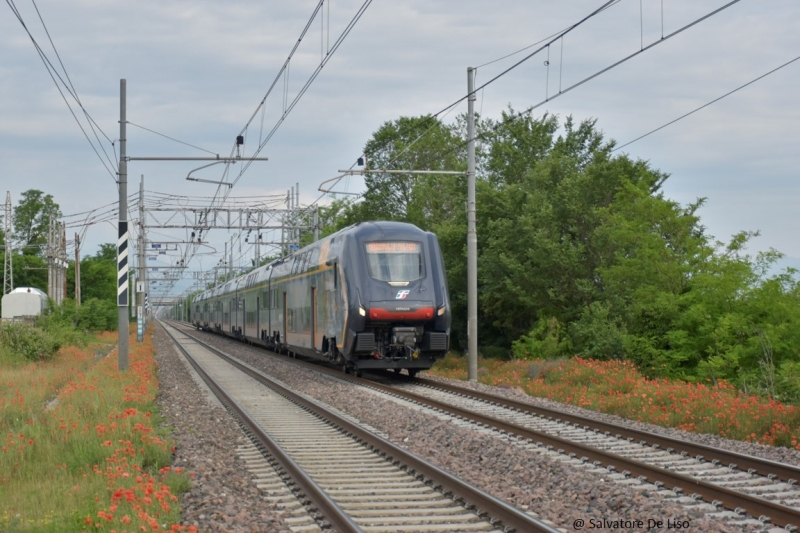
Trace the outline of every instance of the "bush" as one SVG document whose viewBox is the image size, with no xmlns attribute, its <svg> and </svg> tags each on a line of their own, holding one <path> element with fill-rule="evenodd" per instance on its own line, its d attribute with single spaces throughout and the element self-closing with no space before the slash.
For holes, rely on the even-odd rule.
<svg viewBox="0 0 800 533">
<path fill-rule="evenodd" d="M 38 325 L 47 331 L 70 340 L 69 344 L 80 345 L 85 344 L 84 334 L 77 332 L 94 332 L 117 331 L 118 309 L 115 302 L 93 298 L 85 302 L 79 307 L 70 299 L 65 301 L 59 306 L 55 306 L 52 302 L 48 311 L 36 321 Z"/>
<path fill-rule="evenodd" d="M 24 358 L 31 361 L 46 360 L 51 360 L 61 347 L 61 343 L 57 339 L 38 328 L 12 323 L 2 323 L 0 327 L 0 344 L 14 356 Z"/>
<path fill-rule="evenodd" d="M 533 330 L 512 343 L 512 352 L 515 359 L 529 360 L 544 359 L 553 359 L 568 356 L 572 350 L 572 344 L 569 338 L 562 335 L 561 325 L 556 318 L 539 320 Z"/>
<path fill-rule="evenodd" d="M 618 326 L 610 316 L 610 310 L 609 306 L 599 302 L 593 302 L 589 305 L 584 307 L 580 318 L 569 326 L 569 330 L 575 346 L 575 352 L 582 357 L 603 360 L 622 359 L 624 355 L 623 336 Z"/>
<path fill-rule="evenodd" d="M 113 331 L 117 330 L 118 314 L 118 308 L 114 302 L 92 298 L 76 309 L 75 320 L 75 326 L 81 329 L 98 332 L 103 331 Z"/>
<path fill-rule="evenodd" d="M 793 362 L 787 361 L 780 365 L 777 374 L 777 395 L 781 401 L 788 402 L 796 404 L 800 404 L 800 362 Z"/>
<path fill-rule="evenodd" d="M 47 309 L 38 317 L 37 322 L 38 326 L 46 329 L 56 324 L 66 326 L 70 326 L 74 325 L 74 319 L 76 307 L 74 300 L 70 299 L 64 300 L 61 305 L 56 305 L 53 299 L 49 299 L 49 304 Z"/>
<path fill-rule="evenodd" d="M 72 326 L 55 323 L 44 328 L 44 331 L 49 337 L 62 346 L 71 346 L 82 347 L 87 345 L 90 339 L 84 332 L 76 329 Z"/>
<path fill-rule="evenodd" d="M 74 324 L 76 307 L 74 301 L 67 299 L 60 306 L 56 306 L 51 299 L 49 309 L 38 318 L 36 324 L 48 337 L 61 346 L 85 346 L 88 341 L 86 335 L 76 329 Z"/>
<path fill-rule="evenodd" d="M 479 351 L 481 356 L 487 359 L 500 360 L 506 361 L 512 359 L 512 354 L 510 350 L 506 347 L 489 345 L 485 345 L 480 347 Z"/>
</svg>

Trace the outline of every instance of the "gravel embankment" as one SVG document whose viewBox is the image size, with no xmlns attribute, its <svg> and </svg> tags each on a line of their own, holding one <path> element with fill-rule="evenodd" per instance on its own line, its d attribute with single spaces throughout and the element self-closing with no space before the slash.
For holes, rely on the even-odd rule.
<svg viewBox="0 0 800 533">
<path fill-rule="evenodd" d="M 493 387 L 478 383 L 474 384 L 461 381 L 457 381 L 430 375 L 424 375 L 428 379 L 451 383 L 502 396 L 519 401 L 526 402 L 532 405 L 558 410 L 565 413 L 580 416 L 590 416 L 596 420 L 654 433 L 673 438 L 744 454 L 750 455 L 800 467 L 800 451 L 782 447 L 776 447 L 727 439 L 715 435 L 701 434 L 639 422 L 613 415 L 593 411 L 543 398 L 531 397 L 521 390 L 515 388 Z"/>
<path fill-rule="evenodd" d="M 613 482 L 604 475 L 565 465 L 558 461 L 487 434 L 456 426 L 437 417 L 404 407 L 352 385 L 335 381 L 260 354 L 252 348 L 211 335 L 199 333 L 208 341 L 273 376 L 292 388 L 326 403 L 386 433 L 391 440 L 471 483 L 523 509 L 529 510 L 569 531 L 576 520 L 584 520 L 588 529 L 590 519 L 625 520 L 663 520 L 665 532 L 667 519 L 689 521 L 691 531 L 718 532 L 762 531 L 760 526 L 726 524 L 707 516 L 700 510 L 690 509 L 652 492 Z M 177 450 L 176 465 L 196 473 L 195 486 L 183 499 L 185 523 L 197 525 L 201 531 L 288 531 L 284 523 L 259 497 L 259 493 L 233 449 L 244 439 L 237 425 L 219 408 L 210 407 L 174 351 L 168 347 L 166 335 L 156 326 L 156 338 L 162 393 L 160 401 L 171 424 L 176 427 Z M 800 465 L 800 454 L 746 443 L 737 443 L 713 437 L 676 432 L 677 436 L 732 449 Z M 522 397 L 518 391 L 475 385 L 482 389 L 517 398 Z M 530 403 L 555 403 L 524 396 Z M 564 411 L 587 411 L 557 404 Z M 628 422 L 630 426 L 654 429 L 648 425 Z M 620 420 L 606 415 L 596 415 L 609 420 Z M 675 431 L 656 428 L 661 434 Z"/>
<path fill-rule="evenodd" d="M 265 505 L 259 489 L 253 483 L 244 463 L 234 451 L 235 447 L 248 441 L 236 422 L 219 403 L 212 405 L 206 393 L 200 389 L 169 338 L 156 324 L 154 340 L 159 371 L 160 394 L 158 402 L 169 425 L 173 427 L 176 449 L 173 465 L 194 474 L 193 486 L 181 499 L 185 526 L 194 525 L 202 532 L 248 533 L 255 532 L 287 533 L 291 531 L 274 510 Z"/>
</svg>

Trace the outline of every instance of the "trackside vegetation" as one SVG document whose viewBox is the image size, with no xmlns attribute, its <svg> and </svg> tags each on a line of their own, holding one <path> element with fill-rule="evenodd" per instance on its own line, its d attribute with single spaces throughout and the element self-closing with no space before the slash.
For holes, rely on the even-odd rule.
<svg viewBox="0 0 800 533">
<path fill-rule="evenodd" d="M 648 379 L 629 361 L 606 361 L 576 358 L 547 361 L 503 361 L 479 358 L 479 381 L 486 384 L 517 389 L 533 395 L 631 419 L 694 432 L 714 434 L 733 439 L 794 448 L 800 450 L 800 407 L 788 405 L 758 396 L 745 394 L 725 381 L 694 383 L 662 378 Z M 468 378 L 465 358 L 451 355 L 427 372 L 456 380 Z"/>
<path fill-rule="evenodd" d="M 643 376 L 722 386 L 780 401 L 800 403 L 800 285 L 796 270 L 776 268 L 783 255 L 775 250 L 749 256 L 747 247 L 758 234 L 757 228 L 746 228 L 722 241 L 708 234 L 699 217 L 704 197 L 684 206 L 666 197 L 663 188 L 670 175 L 615 149 L 615 141 L 606 139 L 593 119 L 579 123 L 551 115 L 535 118 L 509 110 L 498 120 L 478 120 L 478 167 L 476 193 L 477 209 L 480 351 L 486 358 L 531 361 L 571 358 L 633 364 Z M 462 354 L 466 347 L 466 176 L 383 174 L 381 168 L 420 170 L 466 170 L 466 132 L 463 117 L 450 124 L 427 116 L 402 118 L 383 124 L 364 146 L 371 173 L 365 174 L 366 191 L 359 201 L 338 200 L 321 215 L 330 231 L 358 221 L 385 219 L 408 221 L 437 234 L 446 264 L 454 320 L 452 350 Z"/>
<path fill-rule="evenodd" d="M 152 341 L 149 334 L 143 343 L 130 342 L 130 371 L 118 372 L 113 343 L 117 334 L 106 333 L 93 338 L 83 346 L 62 346 L 52 357 L 41 359 L 14 352 L 5 342 L 0 349 L 0 445 L 0 531 L 39 532 L 122 531 L 193 531 L 180 525 L 179 495 L 188 488 L 191 478 L 179 470 L 170 468 L 171 446 L 155 403 L 158 386 Z"/>
</svg>

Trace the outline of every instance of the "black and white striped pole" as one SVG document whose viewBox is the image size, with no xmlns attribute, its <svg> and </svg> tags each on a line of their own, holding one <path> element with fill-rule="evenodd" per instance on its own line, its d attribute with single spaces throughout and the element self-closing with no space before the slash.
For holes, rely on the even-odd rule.
<svg viewBox="0 0 800 533">
<path fill-rule="evenodd" d="M 127 371 L 129 364 L 128 311 L 129 285 L 128 280 L 128 233 L 127 210 L 127 167 L 126 144 L 126 79 L 120 79 L 120 154 L 118 188 L 119 192 L 119 213 L 117 251 L 118 275 L 118 367 L 120 371 Z"/>
</svg>

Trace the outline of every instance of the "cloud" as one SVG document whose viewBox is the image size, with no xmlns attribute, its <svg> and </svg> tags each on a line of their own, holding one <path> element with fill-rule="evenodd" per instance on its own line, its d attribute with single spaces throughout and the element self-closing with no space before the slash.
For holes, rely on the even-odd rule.
<svg viewBox="0 0 800 533">
<path fill-rule="evenodd" d="M 119 137 L 119 79 L 127 78 L 129 121 L 216 153 L 229 154 L 235 137 L 258 107 L 317 3 L 311 0 L 287 2 L 249 0 L 178 2 L 79 0 L 38 4 L 69 74 L 88 110 L 112 140 Z M 466 94 L 466 70 L 511 53 L 572 24 L 599 6 L 596 1 L 556 2 L 410 0 L 406 2 L 374 2 L 261 154 L 271 161 L 252 165 L 233 190 L 234 195 L 278 194 L 300 181 L 302 202 L 315 201 L 319 184 L 354 162 L 370 135 L 385 121 L 435 112 Z M 797 191 L 792 184 L 799 166 L 796 89 L 800 78 L 800 62 L 624 150 L 671 174 L 666 192 L 683 203 L 705 195 L 710 200 L 701 213 L 710 233 L 723 237 L 742 229 L 761 228 L 763 236 L 753 246 L 772 246 L 800 258 L 800 245 L 795 238 Z M 767 4 L 743 2 L 541 107 L 538 111 L 595 119 L 608 137 L 625 143 L 779 65 L 800 50 L 800 4 L 792 0 L 776 0 Z M 54 195 L 66 214 L 114 202 L 118 189 L 81 134 L 17 20 L 0 16 L 0 181 L 16 200 L 24 189 L 37 188 Z M 479 93 L 477 106 L 484 116 L 496 119 L 510 102 L 518 110 L 535 104 L 640 48 L 661 38 L 660 4 L 646 1 L 640 18 L 638 2 L 621 2 L 564 38 L 550 48 L 550 67 L 544 65 L 545 55 L 538 55 Z M 357 0 L 326 2 L 323 21 L 315 19 L 291 64 L 286 95 L 280 78 L 268 100 L 263 122 L 259 112 L 247 132 L 247 154 L 281 117 L 285 95 L 291 101 L 323 55 L 362 3 Z M 215 186 L 186 182 L 186 174 L 203 163 L 130 163 L 131 192 L 143 173 L 149 190 L 169 194 L 211 195 Z M 204 155 L 193 149 L 129 125 L 128 155 Z M 676 0 L 664 4 L 665 35 L 723 4 L 717 1 Z M 56 60 L 32 7 L 20 4 L 25 20 L 52 60 Z M 478 84 L 485 82 L 523 57 L 523 53 L 478 69 Z M 115 239 L 113 223 L 90 228 L 87 249 Z M 214 166 L 202 175 L 222 176 Z M 219 249 L 228 236 L 218 231 Z M 447 120 L 466 110 L 464 103 Z M 353 177 L 350 190 L 362 183 Z"/>
</svg>

